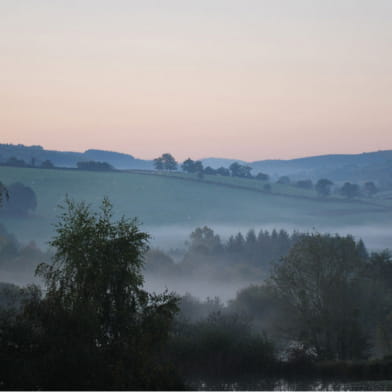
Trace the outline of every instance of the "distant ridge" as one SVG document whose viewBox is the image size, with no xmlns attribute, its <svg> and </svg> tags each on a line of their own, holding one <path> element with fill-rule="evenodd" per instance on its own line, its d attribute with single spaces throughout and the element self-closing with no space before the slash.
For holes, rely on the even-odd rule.
<svg viewBox="0 0 392 392">
<path fill-rule="evenodd" d="M 0 163 L 6 162 L 11 157 L 23 160 L 30 165 L 33 160 L 35 165 L 39 165 L 46 160 L 50 160 L 55 166 L 62 167 L 76 167 L 78 161 L 99 161 L 106 162 L 118 169 L 152 169 L 153 165 L 152 161 L 145 160 L 134 158 L 132 155 L 110 151 L 93 149 L 89 149 L 82 153 L 78 152 L 47 150 L 38 145 L 32 146 L 27 146 L 20 144 L 16 145 L 10 144 L 0 144 Z"/>
<path fill-rule="evenodd" d="M 292 180 L 305 179 L 315 180 L 325 177 L 337 182 L 350 181 L 375 181 L 386 184 L 392 184 L 392 150 L 383 150 L 372 152 L 366 152 L 359 154 L 330 154 L 299 158 L 287 160 L 280 159 L 264 160 L 249 162 L 233 159 L 210 157 L 202 160 L 204 167 L 211 166 L 212 168 L 229 167 L 234 161 L 252 167 L 252 173 L 264 172 L 270 175 L 273 180 L 281 176 L 289 176 Z M 97 149 L 89 149 L 84 152 L 79 152 L 48 150 L 39 145 L 27 146 L 20 144 L 0 144 L 0 163 L 4 163 L 11 157 L 22 159 L 30 165 L 33 160 L 38 167 L 44 160 L 50 160 L 57 167 L 76 167 L 77 161 L 97 161 L 106 162 L 118 169 L 129 169 L 150 170 L 154 169 L 152 160 L 138 159 L 129 154 Z"/>
<path fill-rule="evenodd" d="M 280 159 L 264 160 L 249 162 L 234 159 L 216 158 L 208 158 L 202 160 L 203 164 L 215 168 L 222 166 L 227 167 L 233 162 L 237 162 L 248 165 L 253 169 L 252 173 L 264 172 L 275 178 L 282 176 L 288 176 L 293 179 L 310 179 L 315 180 L 325 177 L 338 182 L 347 181 L 378 181 L 384 183 L 392 183 L 392 150 L 383 150 L 372 152 L 366 152 L 358 154 L 331 154 L 299 158 L 287 160 Z"/>
</svg>

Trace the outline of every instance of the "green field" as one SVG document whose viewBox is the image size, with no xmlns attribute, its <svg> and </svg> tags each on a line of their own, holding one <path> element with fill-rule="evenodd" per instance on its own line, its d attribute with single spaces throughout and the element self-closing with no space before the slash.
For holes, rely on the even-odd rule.
<svg viewBox="0 0 392 392">
<path fill-rule="evenodd" d="M 7 185 L 17 181 L 31 187 L 37 193 L 38 207 L 30 219 L 0 218 L 9 230 L 25 238 L 43 240 L 49 237 L 59 211 L 57 206 L 63 202 L 66 194 L 77 200 L 84 200 L 96 206 L 105 195 L 113 202 L 116 214 L 131 217 L 137 217 L 147 227 L 175 226 L 191 228 L 200 225 L 226 225 L 236 227 L 258 227 L 265 224 L 276 224 L 315 228 L 376 225 L 389 225 L 392 217 L 390 202 L 383 199 L 349 201 L 337 198 L 320 199 L 313 192 L 288 186 L 273 184 L 271 194 L 261 191 L 264 183 L 260 181 L 216 176 L 205 176 L 202 181 L 188 174 L 158 174 L 130 172 L 94 172 L 71 170 L 53 170 L 4 167 L 0 167 L 0 181 Z"/>
</svg>

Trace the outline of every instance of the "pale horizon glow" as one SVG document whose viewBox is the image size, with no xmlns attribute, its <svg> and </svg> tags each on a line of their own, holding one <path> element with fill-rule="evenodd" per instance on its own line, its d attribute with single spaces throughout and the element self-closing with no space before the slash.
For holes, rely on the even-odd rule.
<svg viewBox="0 0 392 392">
<path fill-rule="evenodd" d="M 266 159 L 287 159 L 314 155 L 363 152 L 392 149 L 392 2 L 387 0 L 167 0 L 163 2 L 151 0 L 35 0 L 3 0 L 0 5 L 0 131 L 0 143 L 40 145 L 47 149 L 78 151 L 101 149 L 128 153 L 143 159 L 151 159 L 170 151 L 178 160 L 222 157 L 252 161 Z"/>
</svg>

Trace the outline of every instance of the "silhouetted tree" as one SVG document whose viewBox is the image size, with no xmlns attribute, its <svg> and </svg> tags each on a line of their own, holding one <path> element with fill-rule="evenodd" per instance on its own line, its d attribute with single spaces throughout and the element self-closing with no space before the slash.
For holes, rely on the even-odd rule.
<svg viewBox="0 0 392 392">
<path fill-rule="evenodd" d="M 45 280 L 46 296 L 42 297 L 40 291 L 35 291 L 21 313 L 14 317 L 1 319 L 0 349 L 1 363 L 7 358 L 7 368 L 0 369 L 0 382 L 3 387 L 13 388 L 22 386 L 36 389 L 47 388 L 87 388 L 91 389 L 128 388 L 165 389 L 177 382 L 170 367 L 160 361 L 161 352 L 168 337 L 169 329 L 177 307 L 177 298 L 166 292 L 161 295 L 149 294 L 142 289 L 143 277 L 141 269 L 143 265 L 143 255 L 147 248 L 148 234 L 140 231 L 136 221 L 123 218 L 116 222 L 112 222 L 112 206 L 107 200 L 103 201 L 100 212 L 94 212 L 84 203 L 76 204 L 68 199 L 56 229 L 56 235 L 50 243 L 55 251 L 52 264 L 40 264 L 36 273 Z M 17 365 L 23 362 L 23 367 Z"/>
<path fill-rule="evenodd" d="M 163 158 L 161 157 L 154 159 L 154 166 L 156 170 L 164 170 L 164 167 Z"/>
<path fill-rule="evenodd" d="M 216 170 L 216 172 L 217 174 L 223 176 L 230 176 L 230 170 L 226 168 L 222 167 L 221 167 Z"/>
<path fill-rule="evenodd" d="M 259 180 L 266 181 L 270 180 L 269 179 L 269 175 L 261 172 L 259 172 L 256 176 L 255 178 Z"/>
<path fill-rule="evenodd" d="M 235 177 L 240 177 L 249 178 L 251 177 L 251 173 L 250 173 L 252 169 L 251 167 L 239 164 L 238 162 L 235 162 L 231 164 L 229 168 L 232 176 Z"/>
<path fill-rule="evenodd" d="M 5 165 L 9 166 L 22 167 L 26 167 L 28 166 L 26 162 L 24 160 L 16 158 L 17 157 L 11 157 L 6 161 Z"/>
<path fill-rule="evenodd" d="M 351 199 L 352 198 L 358 197 L 360 194 L 359 187 L 357 184 L 353 184 L 348 182 L 346 182 L 342 187 L 340 190 L 340 193 L 344 196 Z"/>
<path fill-rule="evenodd" d="M 295 185 L 300 188 L 307 189 L 311 189 L 313 188 L 313 184 L 311 180 L 298 180 Z"/>
<path fill-rule="evenodd" d="M 52 162 L 53 161 L 47 160 L 43 161 L 41 164 L 41 168 L 50 169 L 54 168 L 54 166 Z"/>
<path fill-rule="evenodd" d="M 77 162 L 77 168 L 81 170 L 101 171 L 109 171 L 114 170 L 113 166 L 106 162 L 90 161 L 79 161 L 81 162 Z"/>
<path fill-rule="evenodd" d="M 368 197 L 372 197 L 374 195 L 378 192 L 378 190 L 374 182 L 370 181 L 368 182 L 366 182 L 363 187 L 365 195 Z"/>
<path fill-rule="evenodd" d="M 358 247 L 351 236 L 344 237 L 316 234 L 304 236 L 290 249 L 289 254 L 276 265 L 272 278 L 273 286 L 279 296 L 288 305 L 288 313 L 293 315 L 293 328 L 297 330 L 296 337 L 304 346 L 313 349 L 320 359 L 356 359 L 366 357 L 368 346 L 367 337 L 362 327 L 360 310 L 361 306 L 361 291 L 360 280 L 364 265 L 364 261 L 358 251 Z"/>
<path fill-rule="evenodd" d="M 214 233 L 212 229 L 206 226 L 201 228 L 197 228 L 191 233 L 190 238 L 190 246 L 189 248 L 191 252 L 206 254 L 213 254 L 218 252 L 221 250 L 222 246 L 220 237 Z"/>
<path fill-rule="evenodd" d="M 279 184 L 287 185 L 290 184 L 290 178 L 287 176 L 283 176 L 281 177 L 277 180 L 278 185 Z"/>
<path fill-rule="evenodd" d="M 161 157 L 154 159 L 154 167 L 158 170 L 170 170 L 168 171 L 176 170 L 178 165 L 176 161 L 172 155 L 168 153 L 164 153 Z"/>
<path fill-rule="evenodd" d="M 216 170 L 212 168 L 209 166 L 207 166 L 204 170 L 204 174 L 209 175 L 216 175 Z"/>
<path fill-rule="evenodd" d="M 321 196 L 326 197 L 324 196 L 329 196 L 331 192 L 331 188 L 333 184 L 333 182 L 327 179 L 319 179 L 315 186 L 315 189 L 318 195 Z"/>
<path fill-rule="evenodd" d="M 187 158 L 189 159 L 185 160 L 181 166 L 181 167 L 184 172 L 190 173 L 194 173 L 195 171 L 195 161 L 191 160 L 193 159 Z"/>
</svg>

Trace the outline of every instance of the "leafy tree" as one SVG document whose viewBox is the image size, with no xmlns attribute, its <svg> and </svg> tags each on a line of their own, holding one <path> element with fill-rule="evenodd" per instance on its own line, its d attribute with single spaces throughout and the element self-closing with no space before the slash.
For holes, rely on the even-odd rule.
<svg viewBox="0 0 392 392">
<path fill-rule="evenodd" d="M 248 178 L 252 177 L 250 171 L 251 173 L 252 168 L 248 166 L 242 165 L 237 162 L 235 162 L 231 164 L 229 168 L 232 176 L 235 177 L 243 177 Z"/>
<path fill-rule="evenodd" d="M 54 168 L 54 165 L 51 160 L 46 160 L 41 163 L 41 168 L 50 169 Z"/>
<path fill-rule="evenodd" d="M 193 161 L 192 159 L 188 158 L 181 166 L 182 170 L 189 173 L 197 173 L 203 171 L 203 166 L 201 161 Z"/>
<path fill-rule="evenodd" d="M 279 178 L 277 182 L 279 184 L 287 185 L 290 184 L 290 178 L 287 176 L 283 176 Z"/>
<path fill-rule="evenodd" d="M 256 176 L 255 178 L 259 180 L 266 181 L 270 180 L 269 179 L 269 175 L 261 172 L 259 172 Z"/>
<path fill-rule="evenodd" d="M 212 168 L 209 166 L 208 166 L 204 169 L 204 173 L 207 175 L 215 175 L 217 174 L 216 170 Z"/>
<path fill-rule="evenodd" d="M 318 195 L 321 196 L 325 197 L 330 195 L 331 191 L 331 188 L 333 184 L 333 182 L 328 179 L 319 179 L 315 186 L 315 189 Z"/>
<path fill-rule="evenodd" d="M 367 197 L 371 197 L 377 193 L 379 191 L 374 183 L 375 182 L 370 181 L 368 182 L 366 182 L 363 187 L 365 193 Z"/>
<path fill-rule="evenodd" d="M 359 186 L 357 184 L 353 184 L 349 182 L 346 182 L 340 190 L 340 193 L 344 196 L 350 199 L 354 198 L 359 196 L 360 194 Z"/>
<path fill-rule="evenodd" d="M 189 173 L 193 173 L 194 171 L 194 163 L 195 163 L 192 159 L 188 158 L 189 159 L 185 160 L 181 166 L 182 170 L 185 172 Z"/>
<path fill-rule="evenodd" d="M 154 166 L 156 170 L 164 170 L 164 163 L 162 157 L 157 157 L 159 158 L 154 159 Z"/>
<path fill-rule="evenodd" d="M 154 159 L 154 167 L 158 170 L 170 170 L 168 171 L 177 170 L 178 165 L 176 161 L 172 155 L 168 153 L 164 153 L 161 157 Z"/>
<path fill-rule="evenodd" d="M 217 174 L 223 176 L 230 176 L 230 170 L 226 168 L 222 167 L 221 167 L 216 170 L 216 172 Z"/>
<path fill-rule="evenodd" d="M 81 170 L 104 171 L 107 171 L 114 170 L 113 166 L 106 162 L 88 161 L 79 161 L 81 162 L 77 162 L 77 168 Z"/>
<path fill-rule="evenodd" d="M 295 185 L 300 188 L 307 189 L 311 189 L 313 188 L 313 184 L 311 180 L 298 180 Z"/>
<path fill-rule="evenodd" d="M 16 158 L 17 157 L 11 157 L 6 161 L 5 165 L 9 166 L 22 167 L 26 167 L 28 166 L 26 162 L 24 160 Z"/>
<path fill-rule="evenodd" d="M 360 285 L 364 262 L 359 253 L 356 243 L 351 236 L 344 237 L 316 234 L 303 236 L 291 249 L 288 255 L 277 264 L 271 279 L 272 284 L 281 300 L 287 304 L 288 313 L 294 316 L 290 323 L 296 333 L 294 337 L 306 347 L 313 349 L 320 359 L 358 359 L 366 356 L 368 347 L 367 336 L 362 327 L 361 300 L 362 289 Z"/>
<path fill-rule="evenodd" d="M 35 210 L 37 206 L 37 198 L 35 193 L 32 188 L 26 186 L 21 183 L 17 182 L 12 184 L 8 187 L 8 194 L 9 196 L 4 204 L 4 212 L 13 215 L 26 215 L 30 212 Z"/>
<path fill-rule="evenodd" d="M 212 229 L 206 226 L 200 228 L 196 228 L 190 235 L 190 245 L 189 249 L 191 253 L 192 252 L 202 254 L 207 254 L 211 255 L 220 251 L 222 247 L 221 240 L 218 234 L 217 236 Z"/>
<path fill-rule="evenodd" d="M 204 172 L 203 171 L 203 165 L 201 161 L 195 161 L 194 164 L 194 169 L 196 173 Z"/>
<path fill-rule="evenodd" d="M 99 212 L 92 212 L 89 206 L 84 203 L 77 204 L 68 200 L 56 228 L 56 234 L 51 243 L 55 251 L 52 264 L 41 264 L 36 272 L 45 281 L 46 295 L 43 299 L 39 293 L 25 306 L 22 314 L 2 328 L 8 334 L 6 340 L 0 340 L 0 348 L 9 347 L 4 353 L 14 368 L 18 369 L 18 361 L 25 361 L 16 378 L 16 370 L 12 373 L 14 378 L 10 380 L 9 375 L 2 371 L 0 375 L 1 384 L 13 387 L 20 385 L 37 388 L 80 387 L 97 389 L 141 387 L 149 389 L 167 389 L 171 382 L 175 383 L 170 368 L 160 362 L 160 354 L 168 337 L 170 325 L 177 310 L 177 297 L 166 292 L 160 295 L 150 294 L 142 289 L 143 277 L 141 270 L 143 265 L 143 256 L 148 246 L 148 234 L 140 231 L 136 221 L 123 218 L 116 222 L 112 222 L 112 205 L 105 198 Z"/>
</svg>

